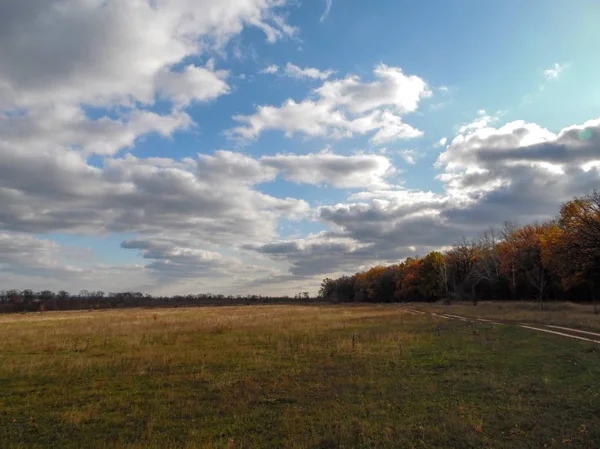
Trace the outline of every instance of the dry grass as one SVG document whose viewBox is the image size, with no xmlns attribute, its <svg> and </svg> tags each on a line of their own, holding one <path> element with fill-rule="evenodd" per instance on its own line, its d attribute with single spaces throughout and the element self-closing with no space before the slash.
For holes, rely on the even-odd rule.
<svg viewBox="0 0 600 449">
<path fill-rule="evenodd" d="M 405 315 L 396 305 L 384 306 L 255 306 L 176 309 L 41 313 L 0 317 L 0 447 L 204 447 L 208 448 L 259 447 L 418 447 L 564 447 L 598 447 L 600 440 L 599 397 L 595 382 L 600 374 L 599 348 L 585 343 L 558 340 L 510 326 L 498 327 L 478 325 L 477 330 L 462 322 L 437 323 L 428 316 Z"/>
<path fill-rule="evenodd" d="M 540 310 L 540 305 L 536 302 L 495 302 L 479 302 L 476 306 L 468 302 L 462 302 L 445 305 L 440 303 L 432 304 L 414 304 L 410 307 L 423 311 L 441 313 L 448 313 L 471 318 L 484 318 L 519 323 L 525 322 L 532 323 L 549 324 L 593 330 L 600 330 L 600 314 L 594 314 L 594 305 L 580 304 L 565 302 L 550 302 L 544 304 L 544 311 Z"/>
</svg>

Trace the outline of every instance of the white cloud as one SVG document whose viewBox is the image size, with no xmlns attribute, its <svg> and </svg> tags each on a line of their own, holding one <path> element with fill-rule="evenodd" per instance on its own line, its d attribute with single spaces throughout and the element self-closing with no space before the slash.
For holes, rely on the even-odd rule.
<svg viewBox="0 0 600 449">
<path fill-rule="evenodd" d="M 392 186 L 351 194 L 345 203 L 321 206 L 317 212 L 319 220 L 329 225 L 331 229 L 313 237 L 308 247 L 302 239 L 262 245 L 258 250 L 265 254 L 273 253 L 273 259 L 290 263 L 294 274 L 321 275 L 355 272 L 359 265 L 367 266 L 374 262 L 391 263 L 416 253 L 421 254 L 446 247 L 465 235 L 472 236 L 492 226 L 497 226 L 505 221 L 528 222 L 553 217 L 562 202 L 597 187 L 600 180 L 600 118 L 580 125 L 568 127 L 555 134 L 535 124 L 518 121 L 496 128 L 478 128 L 455 138 L 438 159 L 437 167 L 443 171 L 439 178 L 444 184 L 444 193 L 438 193 L 400 189 Z M 333 246 L 329 243 L 336 240 L 345 242 L 343 246 Z"/>
<path fill-rule="evenodd" d="M 267 266 L 246 268 L 247 263 L 239 259 L 222 256 L 221 249 L 229 251 L 246 242 L 266 243 L 276 238 L 279 220 L 283 218 L 294 220 L 309 217 L 311 211 L 306 201 L 290 198 L 279 198 L 262 193 L 255 188 L 260 183 L 272 181 L 279 175 L 292 182 L 319 185 L 327 184 L 337 188 L 385 188 L 385 177 L 394 171 L 386 157 L 375 155 L 344 156 L 330 153 L 318 153 L 305 155 L 285 154 L 255 158 L 227 151 L 176 161 L 166 158 L 137 158 L 132 156 L 105 158 L 103 167 L 91 166 L 80 151 L 58 148 L 41 152 L 34 150 L 13 151 L 12 147 L 0 144 L 0 227 L 10 234 L 26 232 L 41 234 L 55 232 L 95 235 L 117 232 L 135 233 L 141 236 L 123 244 L 123 248 L 140 250 L 144 258 L 150 261 L 146 267 L 150 275 L 138 266 L 135 277 L 144 280 L 146 287 L 154 289 L 153 280 L 231 277 L 253 279 L 257 274 L 272 275 Z M 56 256 L 50 255 L 41 277 L 50 276 Z M 69 269 L 60 264 L 55 267 L 63 281 L 67 281 Z M 102 281 L 101 268 L 99 274 L 86 278 L 105 288 L 106 280 Z M 18 269 L 16 262 L 10 262 L 14 270 Z M 24 263 L 35 264 L 30 257 Z M 36 239 L 27 237 L 32 246 Z"/>
<path fill-rule="evenodd" d="M 336 72 L 332 70 L 328 70 L 322 71 L 316 68 L 302 68 L 297 66 L 292 63 L 288 62 L 281 70 L 282 75 L 294 78 L 301 79 L 305 78 L 319 80 L 325 80 Z M 260 71 L 261 74 L 276 74 L 280 72 L 280 68 L 276 65 L 270 65 Z"/>
<path fill-rule="evenodd" d="M 55 232 L 73 232 L 91 234 L 126 231 L 148 234 L 160 234 L 168 230 L 181 234 L 189 233 L 196 240 L 214 243 L 234 242 L 250 238 L 259 240 L 275 235 L 278 218 L 284 217 L 294 218 L 308 214 L 308 205 L 303 201 L 290 198 L 276 198 L 257 191 L 253 186 L 270 176 L 268 167 L 259 173 L 253 172 L 252 159 L 240 160 L 226 153 L 178 162 L 168 159 L 141 159 L 130 156 L 105 160 L 103 168 L 93 167 L 76 151 L 57 148 L 43 152 L 14 151 L 12 147 L 0 146 L 0 200 L 3 206 L 0 216 L 0 226 L 5 229 L 38 233 Z M 247 176 L 246 181 L 222 182 L 232 176 Z M 243 166 L 247 161 L 250 168 Z"/>
<path fill-rule="evenodd" d="M 345 138 L 375 132 L 371 139 L 373 144 L 381 144 L 397 139 L 407 139 L 421 136 L 422 132 L 402 122 L 401 115 L 416 111 L 421 100 L 432 95 L 426 84 L 420 77 L 406 75 L 398 68 L 381 65 L 374 70 L 376 80 L 371 82 L 362 82 L 358 77 L 354 76 L 324 82 L 322 86 L 313 91 L 315 98 L 307 98 L 299 103 L 290 98 L 282 106 L 259 106 L 256 113 L 252 115 L 238 115 L 233 118 L 244 125 L 231 130 L 231 135 L 246 139 L 257 138 L 264 130 L 275 129 L 283 130 L 289 138 L 298 132 L 312 137 L 319 136 L 334 138 Z"/>
<path fill-rule="evenodd" d="M 445 147 L 448 141 L 448 138 L 446 137 L 442 137 L 434 146 L 438 148 Z"/>
<path fill-rule="evenodd" d="M 0 232 L 0 278 L 3 288 L 31 289 L 38 291 L 49 289 L 56 291 L 65 289 L 75 293 L 82 289 L 105 290 L 110 291 L 139 290 L 150 284 L 149 278 L 142 267 L 133 265 L 110 266 L 100 263 L 89 249 L 61 246 L 55 242 L 19 232 Z"/>
<path fill-rule="evenodd" d="M 298 78 L 306 78 L 324 80 L 328 78 L 335 73 L 333 70 L 320 71 L 319 69 L 313 68 L 301 68 L 293 64 L 288 62 L 285 67 L 284 72 L 287 76 Z"/>
<path fill-rule="evenodd" d="M 278 73 L 279 69 L 280 68 L 276 65 L 270 65 L 259 72 L 262 74 L 274 74 Z"/>
<path fill-rule="evenodd" d="M 370 142 L 376 145 L 380 145 L 398 140 L 411 139 L 423 136 L 423 131 L 418 130 L 403 122 L 400 116 L 396 115 L 390 111 L 386 110 L 381 113 L 377 112 L 368 117 L 373 120 L 373 124 L 369 127 L 369 131 L 372 129 L 377 129 L 377 132 L 370 138 Z"/>
<path fill-rule="evenodd" d="M 192 120 L 186 112 L 176 110 L 168 114 L 161 115 L 147 110 L 127 110 L 121 113 L 118 118 L 103 117 L 98 119 L 90 119 L 79 106 L 56 105 L 51 107 L 38 108 L 19 115 L 0 114 L 0 142 L 18 148 L 24 147 L 28 149 L 43 152 L 53 147 L 62 146 L 80 150 L 88 154 L 94 153 L 104 155 L 111 155 L 124 148 L 132 147 L 140 136 L 151 133 L 157 133 L 167 138 L 178 130 L 186 129 L 193 126 Z"/>
<path fill-rule="evenodd" d="M 274 156 L 264 156 L 260 158 L 261 163 L 283 172 L 285 179 L 299 183 L 306 183 L 318 185 L 330 185 L 337 188 L 372 188 L 386 186 L 385 178 L 395 172 L 388 158 L 379 155 L 369 154 L 346 156 L 324 152 L 305 155 L 287 154 L 281 154 Z"/>
<path fill-rule="evenodd" d="M 418 154 L 416 150 L 410 149 L 403 149 L 405 150 L 401 150 L 397 153 L 405 160 L 405 162 L 411 165 L 415 165 L 416 163 L 417 156 Z"/>
<path fill-rule="evenodd" d="M 64 146 L 90 153 L 113 154 L 132 145 L 143 135 L 155 133 L 168 137 L 178 130 L 193 127 L 192 119 L 182 110 L 192 102 L 207 102 L 230 92 L 227 71 L 215 69 L 212 59 L 203 67 L 191 64 L 178 68 L 180 64 L 192 57 L 206 58 L 223 49 L 229 40 L 248 26 L 258 27 L 266 33 L 268 39 L 274 39 L 295 33 L 278 13 L 283 0 L 207 0 L 200 2 L 185 0 L 137 0 L 131 1 L 109 0 L 33 0 L 28 2 L 0 2 L 0 127 L 2 141 L 15 145 L 37 146 L 41 152 L 45 147 Z M 172 104 L 171 112 L 157 112 L 152 110 L 157 99 Z M 93 115 L 88 113 L 88 107 L 94 107 Z"/>
<path fill-rule="evenodd" d="M 326 6 L 325 10 L 321 17 L 320 18 L 320 22 L 324 22 L 328 16 L 331 10 L 332 6 L 333 0 L 325 0 Z"/>
<path fill-rule="evenodd" d="M 478 117 L 471 122 L 463 124 L 459 127 L 459 133 L 463 134 L 469 132 L 486 128 L 490 125 L 497 121 L 499 117 L 495 115 L 488 115 L 485 110 L 478 110 Z"/>
<path fill-rule="evenodd" d="M 157 76 L 157 87 L 161 95 L 170 100 L 180 107 L 184 107 L 193 101 L 208 101 L 230 92 L 230 88 L 225 80 L 229 73 L 225 71 L 213 71 L 209 69 L 188 64 L 182 72 L 165 71 Z"/>
<path fill-rule="evenodd" d="M 268 256 L 276 261 L 289 263 L 291 275 L 305 277 L 320 276 L 321 279 L 324 273 L 337 272 L 343 268 L 353 271 L 361 259 L 361 246 L 351 239 L 346 238 L 330 237 L 323 233 L 308 236 L 302 239 L 278 241 L 264 245 L 247 245 L 247 249 L 253 250 Z"/>
<path fill-rule="evenodd" d="M 554 63 L 552 67 L 543 71 L 544 77 L 545 75 L 546 80 L 554 80 L 558 79 L 566 67 L 566 64 Z"/>
<path fill-rule="evenodd" d="M 59 262 L 65 257 L 61 252 L 61 248 L 57 243 L 47 240 L 37 238 L 28 234 L 0 232 L 0 253 L 1 257 L 0 268 L 0 272 L 7 272 L 20 274 L 56 276 L 80 273 L 85 270 Z"/>
<path fill-rule="evenodd" d="M 114 272 L 129 273 L 131 284 L 150 291 L 159 287 L 175 289 L 221 288 L 223 279 L 236 280 L 226 288 L 276 289 L 282 283 L 313 285 L 317 277 L 351 271 L 374 262 L 392 263 L 404 257 L 444 247 L 462 237 L 509 220 L 525 222 L 553 215 L 562 201 L 597 186 L 600 179 L 600 118 L 553 133 L 535 124 L 518 121 L 495 128 L 483 128 L 455 137 L 436 162 L 445 188 L 442 193 L 403 189 L 386 184 L 385 177 L 394 169 L 384 156 L 370 154 L 343 156 L 330 153 L 286 154 L 256 158 L 225 151 L 180 161 L 162 158 L 108 158 L 103 168 L 89 165 L 79 151 L 59 149 L 43 152 L 12 151 L 0 144 L 0 227 L 0 254 L 4 254 L 0 277 L 6 285 L 27 285 L 22 275 L 37 280 L 32 284 L 64 289 L 64 285 L 111 289 L 108 279 Z M 123 248 L 140 251 L 147 266 L 104 267 L 97 263 L 88 268 L 70 265 L 66 249 L 24 233 L 58 232 L 97 234 L 114 231 L 136 233 L 141 236 L 123 243 Z M 279 241 L 277 230 L 279 219 L 309 217 L 311 212 L 307 204 L 299 200 L 272 197 L 259 192 L 255 185 L 275 179 L 280 175 L 292 182 L 364 189 L 350 195 L 344 203 L 317 207 L 315 218 L 331 229 L 308 237 Z M 248 250 L 259 258 L 257 263 L 231 253 L 236 247 Z"/>
<path fill-rule="evenodd" d="M 514 122 L 495 128 L 498 116 L 480 110 L 475 120 L 460 127 L 458 137 L 437 143 L 446 147 L 437 162 L 444 191 L 438 193 L 407 190 L 386 182 L 395 169 L 388 158 L 374 154 L 342 155 L 333 153 L 283 154 L 255 157 L 223 150 L 188 158 L 118 156 L 119 152 L 135 146 L 143 136 L 155 133 L 168 138 L 183 129 L 200 128 L 185 110 L 193 103 L 214 101 L 232 91 L 229 81 L 240 77 L 216 67 L 211 57 L 240 51 L 239 45 L 232 49 L 226 45 L 248 27 L 258 28 L 270 43 L 297 33 L 284 19 L 285 0 L 33 0 L 26 2 L 0 2 L 0 279 L 2 285 L 57 289 L 100 288 L 113 290 L 186 291 L 256 288 L 286 281 L 286 289 L 313 284 L 314 278 L 379 261 L 396 261 L 405 256 L 446 246 L 459 237 L 506 220 L 528 221 L 554 214 L 560 202 L 597 186 L 600 179 L 600 119 L 553 133 L 534 123 Z M 287 64 L 283 74 L 320 80 L 320 86 L 303 99 L 258 107 L 254 114 L 239 116 L 234 135 L 251 140 L 270 128 L 287 133 L 336 139 L 365 135 L 373 146 L 421 136 L 423 132 L 405 123 L 404 115 L 417 112 L 423 99 L 432 95 L 425 80 L 384 64 L 376 67 L 370 80 Z M 56 232 L 92 236 L 126 233 L 135 235 L 121 245 L 123 250 L 138 251 L 145 262 L 139 265 L 106 266 L 89 251 L 56 244 L 42 235 Z M 342 204 L 323 204 L 314 211 L 305 200 L 262 193 L 259 185 L 280 178 L 299 184 L 326 185 L 340 189 L 357 189 Z M 288 220 L 316 220 L 328 230 L 298 239 L 279 240 L 279 225 Z M 558 63 L 543 73 L 550 80 L 560 77 L 566 65 Z M 411 164 L 418 154 L 409 149 L 397 153 Z M 266 73 L 279 73 L 278 66 L 270 66 Z"/>
<path fill-rule="evenodd" d="M 135 101 L 148 104 L 153 102 L 158 77 L 189 56 L 207 53 L 212 48 L 221 47 L 233 36 L 241 32 L 244 26 L 254 26 L 263 30 L 269 38 L 277 38 L 293 32 L 274 11 L 273 7 L 284 2 L 267 0 L 208 0 L 201 2 L 182 0 L 129 1 L 35 0 L 26 4 L 19 2 L 0 2 L 0 9 L 0 79 L 0 109 L 25 108 L 58 103 L 98 105 L 130 105 Z"/>
<path fill-rule="evenodd" d="M 337 106 L 346 106 L 351 113 L 362 113 L 376 109 L 383 106 L 392 106 L 397 113 L 408 113 L 416 111 L 421 100 L 432 95 L 424 80 L 414 75 L 405 75 L 401 69 L 381 64 L 374 69 L 375 81 L 369 82 L 362 82 L 357 76 L 350 76 L 343 79 L 334 80 L 326 83 L 315 91 L 324 101 L 329 102 Z"/>
</svg>

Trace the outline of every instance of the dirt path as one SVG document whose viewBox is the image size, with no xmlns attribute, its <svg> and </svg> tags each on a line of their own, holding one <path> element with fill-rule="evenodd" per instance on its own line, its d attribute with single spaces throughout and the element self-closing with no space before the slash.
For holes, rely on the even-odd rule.
<svg viewBox="0 0 600 449">
<path fill-rule="evenodd" d="M 515 325 L 519 327 L 535 331 L 547 333 L 563 337 L 600 344 L 600 333 L 596 333 L 577 329 L 554 325 L 546 324 L 537 324 L 533 325 L 528 323 L 518 323 L 500 322 L 482 318 L 471 318 L 445 313 L 447 314 L 440 314 L 432 312 L 431 316 L 448 320 L 459 320 L 465 322 L 482 322 L 494 325 Z M 424 315 L 427 313 L 414 309 L 402 309 L 409 313 L 419 315 Z"/>
</svg>

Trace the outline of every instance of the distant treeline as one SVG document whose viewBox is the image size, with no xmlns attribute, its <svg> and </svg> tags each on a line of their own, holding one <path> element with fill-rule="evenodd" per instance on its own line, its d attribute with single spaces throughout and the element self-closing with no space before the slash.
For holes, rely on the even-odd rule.
<svg viewBox="0 0 600 449">
<path fill-rule="evenodd" d="M 37 292 L 28 289 L 23 290 L 0 290 L 0 313 L 33 312 L 64 310 L 93 310 L 140 307 L 186 307 L 197 306 L 230 305 L 268 304 L 303 304 L 317 302 L 318 298 L 311 298 L 307 292 L 303 292 L 291 297 L 287 296 L 271 297 L 258 295 L 236 296 L 228 296 L 216 294 L 183 295 L 169 296 L 154 296 L 137 292 L 111 293 L 106 294 L 101 291 L 91 291 L 83 290 L 77 294 L 72 295 L 65 291 L 55 293 L 48 290 Z"/>
<path fill-rule="evenodd" d="M 336 279 L 324 278 L 320 291 L 320 298 L 338 302 L 388 302 L 454 300 L 469 300 L 475 303 L 479 300 L 522 300 L 537 299 L 542 307 L 545 300 L 566 300 L 596 303 L 600 287 L 600 192 L 596 191 L 583 197 L 573 199 L 562 206 L 559 215 L 554 220 L 521 226 L 506 222 L 501 228 L 489 230 L 473 240 L 463 239 L 446 252 L 432 252 L 424 257 L 409 258 L 396 265 L 374 267 L 367 271 Z"/>
</svg>

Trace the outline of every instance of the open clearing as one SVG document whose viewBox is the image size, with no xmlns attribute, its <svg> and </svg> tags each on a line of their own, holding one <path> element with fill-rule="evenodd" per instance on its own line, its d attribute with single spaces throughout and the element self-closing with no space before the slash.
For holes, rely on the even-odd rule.
<svg viewBox="0 0 600 449">
<path fill-rule="evenodd" d="M 256 306 L 43 313 L 0 316 L 0 447 L 303 447 L 512 448 L 565 447 L 600 448 L 600 345 L 508 324 L 500 326 L 489 322 L 438 318 L 430 312 L 513 322 L 541 323 L 539 311 L 510 311 L 485 303 L 481 306 L 415 306 L 424 313 L 409 312 L 398 306 Z M 546 323 L 563 327 L 582 326 L 592 334 L 599 329 L 597 316 L 556 311 Z"/>
</svg>

